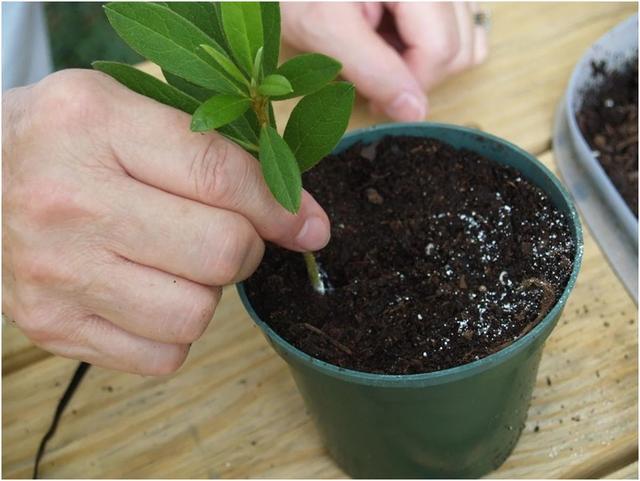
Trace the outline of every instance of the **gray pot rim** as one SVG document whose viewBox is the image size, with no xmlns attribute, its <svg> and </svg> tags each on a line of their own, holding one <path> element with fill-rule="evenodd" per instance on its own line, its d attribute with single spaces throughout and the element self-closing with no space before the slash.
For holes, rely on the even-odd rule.
<svg viewBox="0 0 640 481">
<path fill-rule="evenodd" d="M 601 56 L 610 53 L 610 38 L 630 28 L 638 22 L 638 14 L 635 14 L 621 22 L 604 34 L 587 49 L 572 71 L 565 98 L 565 110 L 571 137 L 578 155 L 577 159 L 579 163 L 583 164 L 592 179 L 613 210 L 617 213 L 626 233 L 638 247 L 638 220 L 630 209 L 594 154 L 577 123 L 576 111 L 581 101 L 580 97 L 582 85 L 579 78 L 582 71 L 588 67 L 594 52 L 600 52 Z"/>
<path fill-rule="evenodd" d="M 572 272 L 560 298 L 542 321 L 526 334 L 502 350 L 475 361 L 448 369 L 426 373 L 401 375 L 379 374 L 346 369 L 315 358 L 295 347 L 284 339 L 259 317 L 248 298 L 243 283 L 236 284 L 237 291 L 245 308 L 253 320 L 261 329 L 268 339 L 298 362 L 312 369 L 346 382 L 382 387 L 399 388 L 416 388 L 453 382 L 478 374 L 508 361 L 532 344 L 535 340 L 546 332 L 550 332 L 575 284 L 583 256 L 583 238 L 580 220 L 570 196 L 556 176 L 537 159 L 526 151 L 507 141 L 479 130 L 450 124 L 431 122 L 414 122 L 406 123 L 380 124 L 351 131 L 345 135 L 334 152 L 342 151 L 344 145 L 356 142 L 357 138 L 371 132 L 384 132 L 384 135 L 407 135 L 404 131 L 407 127 L 416 129 L 444 128 L 482 137 L 487 141 L 499 144 L 503 147 L 516 151 L 540 170 L 560 193 L 569 213 L 569 219 L 575 233 L 574 241 L 576 246 Z"/>
</svg>

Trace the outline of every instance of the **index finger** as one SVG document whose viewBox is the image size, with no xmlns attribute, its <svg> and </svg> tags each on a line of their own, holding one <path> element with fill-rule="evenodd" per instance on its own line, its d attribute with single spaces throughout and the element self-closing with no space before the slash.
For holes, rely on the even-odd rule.
<svg viewBox="0 0 640 481">
<path fill-rule="evenodd" d="M 111 149 L 126 172 L 135 179 L 165 191 L 209 205 L 234 211 L 246 217 L 253 225 L 261 237 L 293 250 L 302 251 L 316 250 L 325 246 L 329 239 L 329 219 L 324 211 L 311 195 L 304 191 L 299 212 L 295 215 L 288 212 L 274 198 L 264 181 L 258 161 L 237 145 L 216 132 L 203 134 L 190 132 L 190 116 L 121 87 L 114 82 L 112 102 L 107 120 Z"/>
<path fill-rule="evenodd" d="M 410 69 L 419 79 L 422 86 L 428 90 L 437 84 L 447 75 L 449 66 L 457 57 L 462 47 L 455 4 L 446 2 L 433 2 L 423 3 L 417 2 L 408 4 L 400 3 L 394 3 L 389 5 L 394 14 L 399 35 L 408 47 L 402 55 Z"/>
</svg>

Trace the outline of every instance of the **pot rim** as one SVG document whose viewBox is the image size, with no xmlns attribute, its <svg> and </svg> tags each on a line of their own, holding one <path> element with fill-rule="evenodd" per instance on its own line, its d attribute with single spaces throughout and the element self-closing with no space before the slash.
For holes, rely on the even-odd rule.
<svg viewBox="0 0 640 481">
<path fill-rule="evenodd" d="M 475 361 L 443 370 L 417 374 L 379 374 L 343 368 L 315 358 L 297 348 L 284 339 L 259 317 L 248 298 L 243 283 L 236 284 L 237 291 L 245 308 L 253 320 L 270 340 L 298 361 L 310 368 L 346 382 L 382 387 L 395 387 L 400 388 L 428 386 L 447 383 L 470 377 L 507 361 L 527 347 L 553 324 L 560 314 L 575 284 L 583 256 L 583 240 L 582 229 L 576 209 L 567 191 L 554 174 L 531 154 L 511 143 L 488 133 L 474 129 L 450 124 L 433 122 L 408 122 L 379 124 L 351 131 L 344 135 L 336 149 L 351 139 L 355 143 L 357 138 L 371 132 L 383 131 L 385 135 L 397 135 L 417 136 L 403 131 L 407 128 L 443 128 L 481 137 L 490 142 L 496 143 L 507 149 L 514 150 L 534 165 L 553 185 L 558 190 L 567 209 L 576 247 L 571 274 L 561 296 L 544 318 L 529 332 L 502 350 Z"/>
<path fill-rule="evenodd" d="M 607 44 L 612 37 L 636 25 L 638 21 L 637 13 L 618 23 L 589 46 L 575 66 L 571 74 L 564 100 L 565 110 L 571 138 L 576 149 L 578 162 L 584 166 L 588 174 L 612 208 L 619 215 L 619 219 L 626 233 L 635 243 L 637 249 L 638 239 L 638 219 L 627 204 L 609 176 L 593 153 L 577 121 L 577 110 L 582 103 L 584 84 L 580 84 L 579 79 L 580 74 L 587 68 L 595 53 L 612 55 L 606 49 L 611 47 Z M 630 52 L 614 52 L 620 56 L 624 56 L 626 61 L 631 60 L 632 56 Z M 637 41 L 635 51 L 637 56 Z M 637 37 L 637 25 L 635 31 Z"/>
</svg>

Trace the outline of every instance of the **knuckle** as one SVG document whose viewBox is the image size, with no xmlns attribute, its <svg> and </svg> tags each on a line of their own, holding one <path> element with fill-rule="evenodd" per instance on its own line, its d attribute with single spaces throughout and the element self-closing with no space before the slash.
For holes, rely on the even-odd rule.
<svg viewBox="0 0 640 481">
<path fill-rule="evenodd" d="M 26 336 L 37 345 L 43 345 L 52 339 L 53 326 L 55 321 L 50 309 L 33 306 L 24 306 L 17 310 L 15 319 L 17 324 Z"/>
<path fill-rule="evenodd" d="M 257 235 L 253 244 L 254 264 L 252 271 L 256 269 L 262 261 L 265 251 L 265 244 L 263 240 Z"/>
<path fill-rule="evenodd" d="M 60 270 L 54 259 L 44 255 L 31 254 L 24 257 L 19 264 L 16 274 L 17 278 L 31 285 L 48 285 L 60 280 Z"/>
<path fill-rule="evenodd" d="M 233 283 L 236 279 L 242 267 L 243 263 L 251 249 L 255 232 L 251 224 L 243 217 L 237 216 L 235 224 L 232 228 L 226 230 L 223 237 L 220 237 L 215 243 L 209 244 L 215 246 L 215 250 L 210 258 L 211 260 L 210 271 L 215 279 L 214 285 L 225 285 Z"/>
<path fill-rule="evenodd" d="M 169 345 L 163 351 L 154 364 L 148 367 L 146 374 L 150 375 L 159 376 L 167 375 L 175 373 L 184 363 L 188 355 L 189 349 L 189 345 Z"/>
<path fill-rule="evenodd" d="M 243 281 L 247 278 L 253 274 L 260 264 L 264 254 L 265 248 L 264 242 L 260 238 L 256 236 L 256 240 L 252 243 L 251 247 L 251 251 L 246 260 L 242 276 L 238 277 L 237 281 Z"/>
<path fill-rule="evenodd" d="M 36 344 L 46 348 L 52 341 L 72 339 L 77 333 L 68 327 L 83 316 L 84 309 L 69 293 L 67 286 L 62 286 L 58 280 L 65 276 L 64 270 L 60 268 L 60 263 L 51 256 L 29 256 L 26 261 L 21 258 L 17 259 L 17 264 L 28 267 L 20 269 L 20 277 L 16 274 L 11 294 L 11 316 L 19 328 Z"/>
<path fill-rule="evenodd" d="M 90 274 L 85 271 L 86 264 L 82 265 L 74 259 L 62 258 L 58 252 L 46 251 L 20 254 L 17 259 L 14 274 L 17 284 L 23 289 L 47 289 L 40 296 L 46 295 L 48 291 L 63 292 L 69 295 L 80 293 L 91 281 Z"/>
<path fill-rule="evenodd" d="M 228 170 L 229 158 L 232 153 L 230 143 L 221 136 L 217 135 L 211 135 L 206 143 L 196 154 L 191 166 L 191 175 L 195 183 L 196 194 L 211 201 L 218 200 L 225 197 L 229 192 L 232 186 L 228 174 Z"/>
<path fill-rule="evenodd" d="M 460 50 L 460 41 L 456 35 L 448 35 L 439 38 L 432 43 L 429 47 L 431 57 L 437 64 L 450 64 L 456 57 Z"/>
<path fill-rule="evenodd" d="M 22 143 L 23 140 L 29 136 L 29 129 L 30 123 L 26 114 L 25 116 L 26 105 L 28 105 L 28 93 L 32 91 L 33 86 L 20 87 L 9 90 L 2 95 L 2 130 L 4 133 L 2 140 L 2 154 L 5 160 L 11 158 L 17 150 L 16 146 Z"/>
<path fill-rule="evenodd" d="M 45 227 L 73 217 L 88 213 L 88 207 L 77 200 L 78 191 L 68 182 L 40 177 L 42 178 L 33 178 L 14 187 L 11 192 L 12 202 L 17 208 L 15 213 L 22 212 L 28 222 L 41 227 Z"/>
<path fill-rule="evenodd" d="M 213 285 L 227 285 L 233 283 L 240 269 L 238 265 L 229 258 L 225 258 L 220 256 L 212 270 Z"/>
<path fill-rule="evenodd" d="M 59 126 L 70 127 L 85 127 L 102 119 L 104 115 L 105 100 L 99 73 L 83 70 L 63 70 L 47 77 L 37 85 L 38 101 L 36 107 L 38 111 L 36 117 L 49 128 L 52 122 Z"/>
<path fill-rule="evenodd" d="M 194 342 L 202 336 L 213 316 L 219 299 L 219 287 L 208 291 L 204 297 L 200 296 L 194 296 L 187 310 L 188 314 L 186 315 L 177 332 L 175 342 L 182 344 L 189 344 Z"/>
</svg>

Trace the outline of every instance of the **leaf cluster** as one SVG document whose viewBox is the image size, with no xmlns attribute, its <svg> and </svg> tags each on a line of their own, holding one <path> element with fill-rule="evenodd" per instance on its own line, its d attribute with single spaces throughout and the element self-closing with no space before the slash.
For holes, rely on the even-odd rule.
<svg viewBox="0 0 640 481">
<path fill-rule="evenodd" d="M 138 53 L 161 67 L 167 84 L 126 64 L 104 61 L 93 62 L 93 67 L 108 74 L 134 91 L 192 115 L 191 130 L 196 132 L 217 131 L 259 158 L 264 178 L 272 193 L 282 206 L 294 213 L 299 210 L 302 188 L 301 173 L 311 168 L 334 148 L 346 129 L 354 101 L 354 88 L 352 84 L 335 80 L 341 69 L 340 63 L 329 57 L 315 53 L 299 55 L 278 66 L 280 39 L 280 10 L 277 2 L 156 2 L 117 2 L 106 4 L 105 9 L 109 22 L 123 40 Z M 293 111 L 281 137 L 278 133 L 271 102 L 302 96 Z"/>
</svg>

